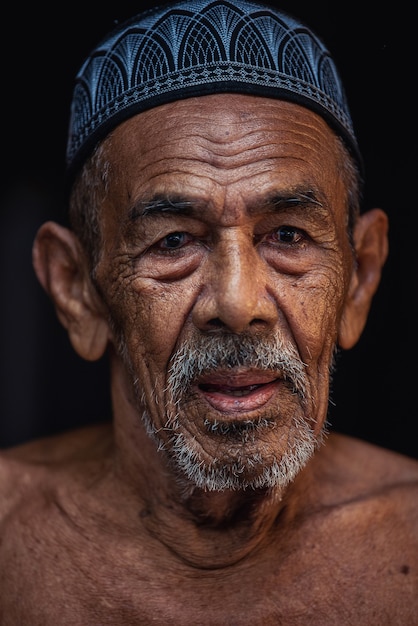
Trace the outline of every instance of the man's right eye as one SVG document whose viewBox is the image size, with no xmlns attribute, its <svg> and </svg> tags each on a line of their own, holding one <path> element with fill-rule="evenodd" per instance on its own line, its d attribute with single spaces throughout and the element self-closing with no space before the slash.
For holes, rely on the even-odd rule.
<svg viewBox="0 0 418 626">
<path fill-rule="evenodd" d="M 157 248 L 164 250 L 168 250 L 181 248 L 184 245 L 190 241 L 190 237 L 187 233 L 183 232 L 174 232 L 167 235 L 157 243 Z"/>
</svg>

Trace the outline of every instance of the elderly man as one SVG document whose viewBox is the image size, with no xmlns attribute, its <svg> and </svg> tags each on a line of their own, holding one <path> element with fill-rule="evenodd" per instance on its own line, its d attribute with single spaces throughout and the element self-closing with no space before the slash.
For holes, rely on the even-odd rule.
<svg viewBox="0 0 418 626">
<path fill-rule="evenodd" d="M 345 436 L 327 433 L 327 407 L 336 350 L 354 347 L 362 332 L 387 254 L 387 217 L 380 208 L 360 212 L 362 162 L 340 78 L 327 49 L 307 27 L 273 7 L 240 0 L 194 0 L 170 4 L 146 12 L 119 26 L 89 56 L 78 74 L 74 94 L 68 146 L 71 230 L 51 221 L 40 227 L 34 246 L 34 268 L 78 354 L 88 361 L 108 357 L 114 422 L 4 450 L 0 463 L 1 506 L 0 613 L 2 626 L 205 625 L 413 625 L 418 621 L 417 461 Z"/>
</svg>

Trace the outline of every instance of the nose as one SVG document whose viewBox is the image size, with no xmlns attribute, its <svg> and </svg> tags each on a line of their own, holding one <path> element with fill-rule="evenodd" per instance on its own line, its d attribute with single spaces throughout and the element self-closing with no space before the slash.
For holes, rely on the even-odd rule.
<svg viewBox="0 0 418 626">
<path fill-rule="evenodd" d="M 196 327 L 203 331 L 225 328 L 234 333 L 238 333 L 251 329 L 272 327 L 278 319 L 278 310 L 274 299 L 268 288 L 265 263 L 258 253 L 251 236 L 235 233 L 231 233 L 219 242 L 209 254 L 208 264 L 205 274 L 204 286 L 192 312 L 192 319 Z"/>
</svg>

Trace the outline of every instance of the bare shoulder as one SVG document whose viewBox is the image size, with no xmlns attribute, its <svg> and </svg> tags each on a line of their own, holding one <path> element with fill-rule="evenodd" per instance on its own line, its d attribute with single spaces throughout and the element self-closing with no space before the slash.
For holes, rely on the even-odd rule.
<svg viewBox="0 0 418 626">
<path fill-rule="evenodd" d="M 379 530 L 388 536 L 396 527 L 396 536 L 391 537 L 391 545 L 395 546 L 398 541 L 413 544 L 418 548 L 418 460 L 358 439 L 333 433 L 315 461 L 315 473 L 320 487 L 322 504 L 341 513 L 348 520 L 355 519 L 357 526 L 364 519 L 364 531 L 370 534 L 370 523 L 373 523 L 374 537 Z M 418 560 L 418 549 L 416 555 Z"/>
<path fill-rule="evenodd" d="M 0 527 L 3 520 L 9 516 L 23 498 L 41 491 L 53 476 L 57 475 L 57 468 L 70 471 L 71 466 L 84 459 L 93 458 L 103 453 L 103 447 L 107 445 L 110 434 L 108 424 L 81 429 L 33 441 L 0 451 Z"/>
<path fill-rule="evenodd" d="M 327 451 L 325 462 L 334 468 L 356 484 L 359 479 L 362 484 L 369 484 L 377 487 L 392 486 L 403 484 L 412 486 L 418 481 L 418 459 L 412 458 L 374 444 L 342 434 L 333 433 L 325 447 Z"/>
</svg>

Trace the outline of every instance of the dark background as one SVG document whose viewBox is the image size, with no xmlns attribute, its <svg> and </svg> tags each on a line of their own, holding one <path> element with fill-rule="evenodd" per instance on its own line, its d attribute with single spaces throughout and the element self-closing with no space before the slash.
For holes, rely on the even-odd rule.
<svg viewBox="0 0 418 626">
<path fill-rule="evenodd" d="M 39 3 L 9 6 L 3 10 L 1 120 L 2 183 L 0 201 L 0 395 L 1 401 L 0 448 L 83 424 L 104 420 L 110 416 L 106 362 L 87 363 L 75 355 L 48 299 L 37 282 L 31 266 L 31 245 L 37 229 L 46 218 L 65 222 L 64 161 L 67 124 L 73 78 L 85 56 L 115 23 L 153 3 L 116 2 L 64 3 L 57 9 L 43 9 Z M 415 457 L 418 453 L 416 432 L 418 281 L 417 252 L 417 168 L 416 39 L 412 39 L 412 12 L 403 1 L 385 10 L 366 9 L 365 3 L 293 1 L 282 1 L 279 6 L 310 24 L 333 52 L 345 83 L 352 115 L 366 165 L 365 209 L 380 205 L 390 217 L 390 255 L 364 334 L 358 345 L 339 359 L 330 414 L 332 428 Z"/>
</svg>

